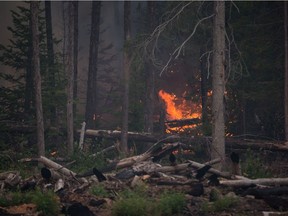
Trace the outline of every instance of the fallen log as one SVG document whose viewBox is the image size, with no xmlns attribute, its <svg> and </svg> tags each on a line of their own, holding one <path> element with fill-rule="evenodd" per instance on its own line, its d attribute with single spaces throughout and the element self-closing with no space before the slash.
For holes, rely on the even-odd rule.
<svg viewBox="0 0 288 216">
<path fill-rule="evenodd" d="M 48 169 L 47 167 L 43 167 L 42 169 L 41 167 L 41 174 L 42 178 L 48 181 L 52 179 L 57 180 L 61 178 L 61 174 L 60 176 L 59 173 L 52 169 Z"/>
<path fill-rule="evenodd" d="M 110 139 L 120 139 L 121 137 L 121 131 L 117 130 L 95 130 L 87 129 L 85 133 L 86 136 L 91 136 L 102 137 Z M 142 133 L 132 132 L 128 132 L 128 139 L 140 141 L 139 140 L 146 142 L 156 142 L 157 140 L 155 137 L 148 133 Z"/>
<path fill-rule="evenodd" d="M 125 158 L 117 162 L 112 163 L 105 168 L 99 170 L 102 172 L 109 172 L 116 169 L 120 169 L 128 167 L 130 167 L 135 164 L 140 162 L 145 161 L 159 153 L 159 150 L 156 145 L 154 147 L 147 150 L 147 151 L 140 155 L 132 156 L 134 157 Z M 169 144 L 171 150 L 172 149 L 176 149 L 182 144 L 180 143 L 172 143 L 174 144 Z"/>
<path fill-rule="evenodd" d="M 128 179 L 136 175 L 150 174 L 161 173 L 179 173 L 184 171 L 187 172 L 192 173 L 192 168 L 200 169 L 210 164 L 213 164 L 220 161 L 217 158 L 216 160 L 210 161 L 204 164 L 201 164 L 193 161 L 189 161 L 189 163 L 186 163 L 178 164 L 174 166 L 162 166 L 151 161 L 144 161 L 140 163 L 135 164 L 132 168 L 128 169 L 116 174 L 116 178 L 121 179 Z M 228 173 L 221 172 L 215 169 L 212 168 L 208 170 L 208 172 L 213 173 L 226 178 L 231 178 L 231 175 Z"/>
<path fill-rule="evenodd" d="M 255 196 L 255 198 L 259 198 L 272 195 L 276 195 L 279 196 L 284 195 L 288 195 L 288 187 L 286 186 L 281 186 L 283 187 L 275 186 L 277 187 L 269 188 L 249 188 L 241 194 L 242 196 L 251 195 Z"/>
<path fill-rule="evenodd" d="M 28 158 L 22 159 L 19 161 L 26 162 L 31 162 L 35 161 L 39 162 L 43 164 L 47 167 L 49 167 L 62 174 L 66 176 L 67 177 L 71 177 L 78 181 L 78 180 L 83 183 L 88 181 L 84 178 L 76 179 L 76 173 L 57 163 L 43 156 L 38 157 L 40 158 Z"/>
<path fill-rule="evenodd" d="M 166 121 L 165 124 L 166 124 L 171 128 L 177 127 L 181 127 L 189 125 L 193 125 L 201 123 L 201 119 L 197 118 L 194 118 L 190 119 L 186 119 L 174 120 Z"/>
<path fill-rule="evenodd" d="M 192 145 L 197 144 L 202 144 L 212 143 L 212 137 L 197 137 L 191 136 L 189 137 L 185 136 L 171 135 L 167 135 L 159 137 L 148 133 L 128 132 L 128 139 L 130 140 L 146 142 L 168 143 L 172 143 L 179 142 Z M 274 142 L 265 140 L 243 139 L 230 137 L 226 137 L 225 142 L 226 148 L 241 149 L 264 150 L 284 152 L 288 152 L 288 145 L 285 145 L 285 143 L 280 141 Z M 109 139 L 120 139 L 121 131 L 115 130 L 90 130 L 90 129 L 85 132 L 86 136 L 99 137 L 103 137 Z"/>
<path fill-rule="evenodd" d="M 110 146 L 98 152 L 91 155 L 89 156 L 94 157 L 95 157 L 99 155 L 103 154 L 112 150 L 117 149 L 116 145 L 111 145 L 113 146 Z"/>
<path fill-rule="evenodd" d="M 224 180 L 220 181 L 220 184 L 226 186 L 237 187 L 241 187 L 245 186 L 246 187 L 258 184 L 263 185 L 275 186 L 288 185 L 288 178 L 263 178 L 259 179 L 250 179 L 232 180 Z"/>
</svg>

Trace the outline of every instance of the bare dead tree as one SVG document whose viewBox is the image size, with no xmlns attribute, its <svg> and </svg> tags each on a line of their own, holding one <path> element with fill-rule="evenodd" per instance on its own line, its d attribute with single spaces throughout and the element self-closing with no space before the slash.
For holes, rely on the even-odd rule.
<svg viewBox="0 0 288 216">
<path fill-rule="evenodd" d="M 213 22 L 213 51 L 214 49 L 213 58 L 213 64 L 212 68 L 213 72 L 212 87 L 212 138 L 211 159 L 220 158 L 224 161 L 225 153 L 225 135 L 224 106 L 224 102 L 225 80 L 225 21 L 225 1 L 214 1 L 214 10 L 215 16 Z M 221 167 L 223 163 L 221 163 L 220 166 Z"/>
<path fill-rule="evenodd" d="M 73 12 L 74 14 L 73 6 L 73 2 L 68 2 L 68 7 L 66 11 L 66 15 L 68 20 L 68 24 L 67 26 L 68 30 L 67 35 L 67 44 L 65 56 L 65 71 L 67 78 L 67 145 L 68 155 L 72 155 L 74 151 L 74 132 L 73 127 L 74 125 L 73 107 L 73 96 L 74 74 L 74 60 L 73 62 L 74 47 L 73 42 L 74 34 L 73 30 L 74 26 L 74 19 Z"/>
<path fill-rule="evenodd" d="M 52 101 L 53 100 L 55 93 L 54 89 L 55 87 L 55 78 L 54 59 L 53 39 L 52 26 L 51 7 L 51 1 L 45 1 L 45 11 L 46 31 L 47 50 L 48 62 L 48 72 L 50 91 Z M 51 123 L 54 127 L 55 124 L 56 118 L 56 109 L 55 102 L 51 101 L 50 106 L 50 119 Z"/>
<path fill-rule="evenodd" d="M 36 110 L 37 132 L 37 139 L 38 155 L 40 156 L 44 156 L 45 154 L 44 128 L 43 116 L 42 101 L 41 84 L 40 63 L 39 39 L 39 29 L 38 25 L 39 7 L 39 1 L 32 1 L 30 4 L 31 17 L 32 39 L 33 40 L 32 45 L 32 62 L 34 75 L 35 93 L 35 104 Z"/>
<path fill-rule="evenodd" d="M 285 85 L 284 89 L 285 93 L 284 99 L 285 113 L 285 139 L 287 143 L 288 141 L 288 14 L 288 8 L 286 0 L 284 3 L 284 26 L 285 38 L 284 36 L 285 44 Z"/>
<path fill-rule="evenodd" d="M 78 79 L 77 81 L 78 69 L 78 8 L 79 2 L 77 1 L 73 1 L 74 11 L 74 47 L 74 53 L 73 57 L 74 65 L 74 79 L 73 96 L 75 102 L 77 98 L 77 85 Z M 76 113 L 76 103 L 74 103 L 74 113 Z"/>
<path fill-rule="evenodd" d="M 98 59 L 99 37 L 100 21 L 101 5 L 101 1 L 93 1 L 92 4 L 91 27 L 90 43 L 89 58 L 88 80 L 87 81 L 86 104 L 85 119 L 87 124 L 87 128 L 95 128 L 95 123 L 97 112 L 96 114 L 97 100 L 97 77 Z"/>
<path fill-rule="evenodd" d="M 128 123 L 129 103 L 129 82 L 130 70 L 131 60 L 129 54 L 127 50 L 124 50 L 123 69 L 123 77 L 124 91 L 123 95 L 122 116 L 122 122 L 121 137 L 121 141 L 120 150 L 125 154 L 129 153 L 128 152 L 128 143 L 127 145 L 128 139 Z M 131 33 L 130 24 L 131 2 L 125 0 L 124 5 L 124 44 L 127 44 L 130 40 L 131 35 L 129 34 Z"/>
</svg>

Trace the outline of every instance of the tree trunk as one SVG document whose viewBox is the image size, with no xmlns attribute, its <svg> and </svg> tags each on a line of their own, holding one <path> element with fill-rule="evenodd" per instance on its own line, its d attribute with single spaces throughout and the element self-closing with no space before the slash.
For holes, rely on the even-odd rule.
<svg viewBox="0 0 288 216">
<path fill-rule="evenodd" d="M 284 97 L 285 116 L 285 139 L 287 143 L 288 141 L 288 28 L 288 14 L 287 16 L 288 10 L 287 3 L 285 0 L 284 5 L 284 22 L 285 38 L 284 36 L 285 44 L 285 84 L 284 91 L 285 91 L 284 95 L 285 99 Z"/>
<path fill-rule="evenodd" d="M 66 14 L 68 19 L 68 22 L 67 29 L 68 27 L 67 38 L 66 56 L 65 61 L 65 72 L 67 76 L 67 145 L 68 155 L 72 155 L 74 150 L 74 140 L 73 121 L 74 123 L 73 114 L 73 96 L 74 74 L 74 64 L 73 57 L 74 51 L 73 53 L 74 45 L 73 46 L 74 39 L 73 41 L 74 34 L 73 30 L 74 26 L 73 21 L 74 23 L 73 8 L 73 2 L 68 2 L 68 9 Z"/>
<path fill-rule="evenodd" d="M 95 128 L 96 114 L 97 92 L 97 73 L 98 55 L 99 37 L 100 21 L 101 5 L 101 1 L 93 1 L 92 3 L 92 7 L 91 30 L 90 40 L 89 61 L 89 68 L 88 73 L 86 103 L 86 110 L 85 117 L 87 125 L 88 126 L 86 127 L 91 129 Z"/>
<path fill-rule="evenodd" d="M 128 139 L 128 134 L 127 136 L 128 130 L 128 123 L 129 103 L 129 85 L 130 67 L 131 61 L 127 50 L 124 50 L 123 71 L 124 92 L 123 96 L 122 115 L 122 120 L 121 141 L 120 150 L 125 154 L 129 153 L 128 152 L 128 143 L 127 145 Z M 125 0 L 124 5 L 124 44 L 128 44 L 128 43 L 130 39 L 130 12 L 131 2 Z"/>
<path fill-rule="evenodd" d="M 79 5 L 78 1 L 73 1 L 74 11 L 74 86 L 73 91 L 74 101 L 78 100 L 77 99 L 77 86 L 78 64 L 78 5 Z M 76 103 L 74 103 L 74 114 L 76 114 Z"/>
<path fill-rule="evenodd" d="M 145 69 L 146 69 L 145 73 L 146 83 L 146 98 L 145 96 L 146 101 L 145 104 L 144 123 L 145 132 L 152 133 L 153 133 L 153 127 L 154 127 L 153 123 L 154 121 L 153 116 L 154 112 L 155 96 L 155 72 L 150 62 L 149 63 L 147 60 Z M 153 1 L 147 1 L 148 9 L 149 24 L 148 30 L 151 31 L 154 29 L 155 23 L 155 2 Z"/>
<path fill-rule="evenodd" d="M 55 102 L 53 101 L 55 93 L 54 89 L 55 87 L 55 80 L 54 57 L 53 40 L 52 27 L 51 8 L 51 1 L 45 1 L 45 10 L 46 30 L 47 49 L 48 61 L 48 65 L 49 83 L 51 95 L 50 98 L 52 100 L 50 103 L 50 116 L 51 123 L 54 127 L 55 124 L 56 116 L 56 109 Z"/>
<path fill-rule="evenodd" d="M 40 64 L 39 47 L 38 17 L 39 13 L 39 2 L 37 1 L 33 1 L 30 3 L 31 17 L 32 39 L 33 40 L 32 45 L 33 49 L 32 50 L 32 62 L 34 75 L 35 91 L 35 105 L 36 109 L 37 131 L 37 139 L 38 155 L 40 156 L 44 156 L 45 154 L 44 130 L 43 115 L 42 105 L 41 86 Z"/>
<path fill-rule="evenodd" d="M 200 60 L 201 79 L 201 98 L 202 112 L 202 116 L 203 134 L 206 135 L 210 135 L 212 134 L 208 134 L 207 128 L 209 124 L 208 119 L 207 99 L 207 73 L 205 65 L 203 60 Z M 202 47 L 201 51 L 201 55 L 204 51 L 204 50 Z"/>
<path fill-rule="evenodd" d="M 212 91 L 213 91 L 212 96 L 212 144 L 211 155 L 212 159 L 219 158 L 223 159 L 224 163 L 225 153 L 225 137 L 224 106 L 224 100 L 225 78 L 225 69 L 224 65 L 225 61 L 225 1 L 214 1 L 214 12 L 215 14 L 213 22 L 213 52 L 214 50 L 213 59 L 213 69 Z M 222 166 L 223 162 L 219 165 Z M 220 170 L 223 167 L 219 167 Z"/>
</svg>

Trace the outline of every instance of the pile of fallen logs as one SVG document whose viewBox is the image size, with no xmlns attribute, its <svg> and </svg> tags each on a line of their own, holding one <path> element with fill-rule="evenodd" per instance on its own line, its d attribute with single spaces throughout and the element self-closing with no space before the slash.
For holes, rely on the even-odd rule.
<svg viewBox="0 0 288 216">
<path fill-rule="evenodd" d="M 149 141 L 149 142 L 156 141 L 148 150 L 141 154 L 121 159 L 110 163 L 104 167 L 89 167 L 85 173 L 76 173 L 70 170 L 66 167 L 54 161 L 42 156 L 38 158 L 25 158 L 20 161 L 24 163 L 35 162 L 42 164 L 41 173 L 27 179 L 22 179 L 18 171 L 10 172 L 0 173 L 0 190 L 3 190 L 17 187 L 24 191 L 35 188 L 37 186 L 53 188 L 54 192 L 61 194 L 66 191 L 84 191 L 92 185 L 101 182 L 106 182 L 108 185 L 117 182 L 117 186 L 122 183 L 133 187 L 144 182 L 159 185 L 187 185 L 191 187 L 189 194 L 195 196 L 201 196 L 204 192 L 204 187 L 215 186 L 223 186 L 228 187 L 240 196 L 253 196 L 256 198 L 264 199 L 268 204 L 274 208 L 282 210 L 288 210 L 288 178 L 273 178 L 251 179 L 241 176 L 229 171 L 223 172 L 212 167 L 223 160 L 218 159 L 202 163 L 190 160 L 182 161 L 178 160 L 176 152 L 187 148 L 187 144 L 183 144 L 181 141 L 187 139 L 182 137 L 172 136 L 165 137 L 159 140 L 148 134 L 129 133 L 128 135 L 129 139 L 137 139 Z M 121 133 L 118 131 L 100 131 L 86 130 L 85 134 L 89 136 L 99 136 L 107 138 L 119 138 Z M 288 151 L 288 147 L 281 145 L 267 144 L 260 147 L 263 149 L 272 149 L 276 151 Z M 228 145 L 235 145 L 239 148 L 243 143 L 240 144 L 231 140 L 227 139 Z M 236 155 L 236 160 L 231 157 L 229 159 L 231 163 L 240 163 Z M 197 138 L 189 137 L 189 143 L 193 142 L 202 138 Z M 102 200 L 96 200 L 100 203 L 107 202 Z M 97 152 L 94 156 L 98 156 Z M 251 145 L 247 143 L 244 145 Z"/>
<path fill-rule="evenodd" d="M 115 161 L 102 168 L 96 167 L 92 167 L 83 173 L 76 173 L 61 165 L 45 157 L 21 159 L 21 162 L 37 162 L 44 165 L 41 170 L 41 179 L 34 177 L 22 180 L 18 172 L 9 172 L 0 174 L 0 180 L 1 190 L 18 186 L 23 191 L 41 184 L 45 188 L 49 182 L 49 188 L 53 182 L 54 192 L 60 192 L 73 186 L 75 191 L 84 190 L 92 184 L 97 184 L 97 182 L 107 182 L 107 184 L 117 181 L 131 184 L 132 187 L 144 181 L 148 183 L 159 185 L 187 185 L 191 186 L 190 194 L 194 196 L 200 196 L 204 193 L 203 188 L 210 185 L 217 186 L 225 186 L 230 187 L 240 195 L 243 196 L 251 195 L 265 200 L 270 205 L 277 209 L 288 210 L 288 200 L 286 195 L 288 195 L 288 178 L 275 178 L 249 179 L 242 176 L 230 174 L 232 172 L 223 172 L 211 167 L 215 164 L 221 162 L 220 158 L 203 164 L 189 160 L 179 164 L 174 153 L 177 149 L 180 151 L 184 144 L 180 142 L 176 142 L 171 144 L 165 144 L 157 142 L 145 152 L 139 155 L 134 156 Z M 163 159 L 165 159 L 166 165 L 161 164 Z M 277 203 L 272 201 L 277 199 Z M 201 189 L 199 191 L 199 184 Z"/>
</svg>

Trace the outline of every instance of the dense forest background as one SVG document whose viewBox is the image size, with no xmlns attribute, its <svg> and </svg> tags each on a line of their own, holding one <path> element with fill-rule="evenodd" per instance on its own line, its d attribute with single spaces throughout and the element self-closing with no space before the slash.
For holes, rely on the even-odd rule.
<svg viewBox="0 0 288 216">
<path fill-rule="evenodd" d="M 124 2 L 100 2 L 93 6 L 91 2 L 79 2 L 73 14 L 74 20 L 74 58 L 74 121 L 74 142 L 78 137 L 76 130 L 81 128 L 81 122 L 86 121 L 89 129 L 121 129 L 123 120 L 123 97 L 129 92 L 128 120 L 128 131 L 145 131 L 160 134 L 164 132 L 163 126 L 168 114 L 163 101 L 158 93 L 162 90 L 173 95 L 182 103 L 190 104 L 189 116 L 196 112 L 200 121 L 195 126 L 183 132 L 192 135 L 211 135 L 211 104 L 212 76 L 211 72 L 212 58 L 212 24 L 213 2 L 164 2 L 131 2 L 129 20 L 131 29 L 124 29 L 125 15 Z M 284 43 L 284 2 L 246 2 L 226 2 L 226 48 L 225 113 L 226 136 L 253 136 L 267 139 L 284 140 L 284 58 L 285 54 Z M 4 150 L 11 147 L 22 148 L 35 145 L 36 141 L 35 90 L 33 82 L 32 59 L 32 37 L 30 25 L 31 14 L 29 8 L 29 3 L 23 3 L 10 12 L 13 23 L 7 28 L 11 35 L 9 42 L 0 46 L 0 61 L 2 66 L 0 73 L 0 105 L 0 124 L 1 132 L 0 149 Z M 66 121 L 67 85 L 69 76 L 65 73 L 67 48 L 70 26 L 67 14 L 67 3 L 51 2 L 52 10 L 59 10 L 58 18 L 47 16 L 47 5 L 41 2 L 39 20 L 40 58 L 40 67 L 42 82 L 42 94 L 45 135 L 45 142 L 50 146 L 60 145 L 66 146 Z M 122 53 L 128 53 L 130 66 L 129 81 L 129 91 L 124 86 L 124 67 L 125 57 Z M 92 20 L 83 23 L 84 18 L 77 14 L 78 6 L 80 15 L 81 4 L 85 4 L 86 12 Z M 56 30 L 56 20 L 62 20 L 63 25 Z M 86 40 L 80 40 L 82 34 L 86 34 Z M 86 50 L 78 45 L 86 43 Z"/>
</svg>

